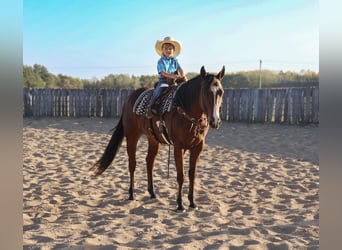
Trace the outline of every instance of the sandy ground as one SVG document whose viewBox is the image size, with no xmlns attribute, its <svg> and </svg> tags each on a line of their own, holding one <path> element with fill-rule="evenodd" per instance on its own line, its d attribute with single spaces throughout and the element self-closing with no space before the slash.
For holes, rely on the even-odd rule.
<svg viewBox="0 0 342 250">
<path fill-rule="evenodd" d="M 109 132 L 118 122 L 114 119 L 25 119 L 23 126 L 23 249 L 288 249 L 319 249 L 319 206 L 318 125 L 299 126 L 231 123 L 224 122 L 219 130 L 210 130 L 199 163 L 195 189 L 195 197 L 199 210 L 188 209 L 185 213 L 176 212 L 176 201 L 177 187 L 175 165 L 172 157 L 170 168 L 170 177 L 167 179 L 167 168 L 168 146 L 162 146 L 156 162 L 154 177 L 154 185 L 157 199 L 149 199 L 145 163 L 147 145 L 145 137 L 141 138 L 137 155 L 136 186 L 135 201 L 128 201 L 129 176 L 126 151 L 124 142 L 115 161 L 102 176 L 95 178 L 87 170 L 101 155 L 111 136 Z M 187 196 L 188 179 L 186 179 L 184 190 L 184 205 L 188 206 Z M 185 161 L 187 172 L 188 156 L 187 153 Z"/>
</svg>

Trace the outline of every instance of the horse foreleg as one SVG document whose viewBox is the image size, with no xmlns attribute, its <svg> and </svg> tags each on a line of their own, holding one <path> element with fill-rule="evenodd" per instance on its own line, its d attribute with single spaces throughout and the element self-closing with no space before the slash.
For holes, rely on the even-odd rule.
<svg viewBox="0 0 342 250">
<path fill-rule="evenodd" d="M 148 153 L 146 159 L 147 170 L 148 180 L 148 191 L 150 194 L 151 199 L 154 198 L 156 198 L 154 191 L 153 184 L 153 175 L 154 163 L 156 156 L 159 151 L 160 145 L 159 143 L 152 139 L 149 139 L 148 142 Z"/>
<path fill-rule="evenodd" d="M 190 202 L 190 205 L 188 205 L 192 208 L 197 208 L 197 206 L 194 201 L 194 187 L 196 174 L 197 166 L 199 159 L 200 153 L 201 153 L 203 148 L 204 142 L 202 141 L 201 143 L 194 147 L 190 150 L 190 158 L 189 177 L 189 189 L 188 198 Z"/>
<path fill-rule="evenodd" d="M 129 193 L 129 200 L 133 200 L 134 198 L 134 174 L 136 166 L 136 150 L 137 144 L 139 137 L 139 135 L 130 134 L 130 136 L 127 136 L 127 151 L 129 163 L 130 182 Z"/>
<path fill-rule="evenodd" d="M 178 205 L 178 206 L 177 210 L 181 210 L 181 211 L 185 210 L 185 209 L 182 203 L 183 184 L 184 182 L 184 168 L 183 163 L 184 153 L 184 149 L 183 149 L 176 146 L 174 148 L 174 155 L 177 172 L 178 191 L 177 201 Z"/>
</svg>

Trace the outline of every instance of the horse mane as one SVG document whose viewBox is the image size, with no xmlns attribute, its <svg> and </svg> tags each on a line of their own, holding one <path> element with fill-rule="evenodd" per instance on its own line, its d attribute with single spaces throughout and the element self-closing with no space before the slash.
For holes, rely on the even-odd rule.
<svg viewBox="0 0 342 250">
<path fill-rule="evenodd" d="M 174 100 L 175 104 L 183 108 L 185 112 L 189 112 L 194 100 L 199 96 L 201 88 L 201 76 L 197 75 L 186 82 L 180 85 L 176 93 Z M 212 79 L 213 75 L 209 74 L 205 77 Z"/>
</svg>

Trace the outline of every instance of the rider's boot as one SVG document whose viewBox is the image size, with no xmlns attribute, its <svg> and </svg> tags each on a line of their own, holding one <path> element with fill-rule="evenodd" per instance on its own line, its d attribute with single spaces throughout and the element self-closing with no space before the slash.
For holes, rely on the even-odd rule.
<svg viewBox="0 0 342 250">
<path fill-rule="evenodd" d="M 159 88 L 154 89 L 152 98 L 151 99 L 148 108 L 147 115 L 146 113 L 147 118 L 151 119 L 153 115 L 158 115 L 158 111 L 156 107 L 154 107 L 155 103 L 161 95 L 165 88 L 161 87 L 157 87 Z"/>
</svg>

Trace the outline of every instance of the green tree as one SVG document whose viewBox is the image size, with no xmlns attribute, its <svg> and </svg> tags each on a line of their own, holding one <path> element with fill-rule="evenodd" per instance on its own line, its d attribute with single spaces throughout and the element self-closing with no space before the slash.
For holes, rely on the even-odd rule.
<svg viewBox="0 0 342 250">
<path fill-rule="evenodd" d="M 91 79 L 81 79 L 61 74 L 55 75 L 49 72 L 45 66 L 38 64 L 34 64 L 33 67 L 25 65 L 23 67 L 23 87 L 48 88 L 126 88 L 153 87 L 158 80 L 158 75 L 152 75 L 130 76 L 126 74 L 110 74 L 99 80 L 94 77 Z M 284 72 L 282 71 L 277 72 L 265 69 L 261 71 L 261 75 L 262 87 L 266 88 L 273 87 L 294 87 L 315 86 L 319 86 L 319 73 L 308 70 L 302 70 L 298 73 L 289 71 Z M 259 80 L 260 74 L 259 70 L 253 70 L 251 71 L 242 71 L 225 75 L 222 80 L 222 84 L 224 88 L 255 88 L 259 87 Z M 190 79 L 200 74 L 196 72 L 187 72 L 187 78 Z"/>
<path fill-rule="evenodd" d="M 139 79 L 140 85 L 142 87 L 153 87 L 156 82 L 158 82 L 158 76 L 156 75 L 141 75 Z"/>
<path fill-rule="evenodd" d="M 228 74 L 227 74 L 223 77 L 222 82 L 223 87 L 226 88 L 246 88 L 250 86 L 251 84 L 249 79 L 247 75 L 241 72 L 236 73 Z"/>
<path fill-rule="evenodd" d="M 56 76 L 51 73 L 49 73 L 46 67 L 42 65 L 38 64 L 34 64 L 33 69 L 34 73 L 38 74 L 40 77 L 45 83 L 45 87 L 48 88 L 54 88 L 56 84 Z"/>
<path fill-rule="evenodd" d="M 75 78 L 68 76 L 60 74 L 58 74 L 56 82 L 56 87 L 59 88 L 69 88 L 67 89 L 73 88 L 77 89 L 79 88 L 83 88 L 83 84 L 81 80 L 79 78 Z"/>
<path fill-rule="evenodd" d="M 24 65 L 23 70 L 23 85 L 24 87 L 35 88 L 44 88 L 46 85 L 44 81 L 41 78 L 39 74 L 35 73 L 32 67 Z"/>
</svg>

